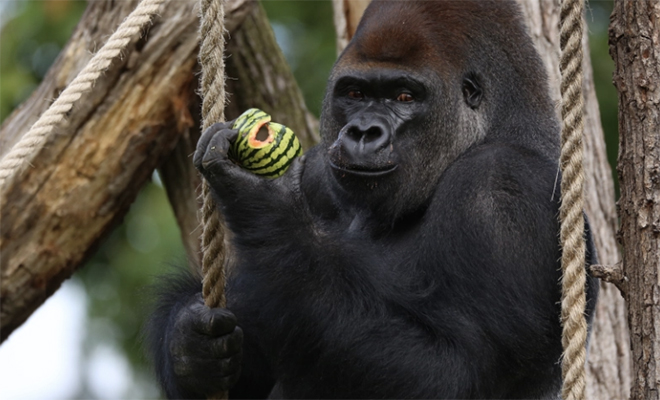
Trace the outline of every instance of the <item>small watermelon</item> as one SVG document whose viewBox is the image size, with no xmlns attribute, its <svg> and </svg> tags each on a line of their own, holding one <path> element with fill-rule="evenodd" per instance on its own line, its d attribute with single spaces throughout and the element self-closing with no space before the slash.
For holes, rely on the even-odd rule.
<svg viewBox="0 0 660 400">
<path fill-rule="evenodd" d="M 285 126 L 271 121 L 271 116 L 263 111 L 255 108 L 243 112 L 234 123 L 233 128 L 239 131 L 238 137 L 231 147 L 229 153 L 230 159 L 242 167 L 258 175 L 268 178 L 276 178 L 280 176 L 288 169 L 294 158 L 302 155 L 302 146 L 292 130 Z"/>
</svg>

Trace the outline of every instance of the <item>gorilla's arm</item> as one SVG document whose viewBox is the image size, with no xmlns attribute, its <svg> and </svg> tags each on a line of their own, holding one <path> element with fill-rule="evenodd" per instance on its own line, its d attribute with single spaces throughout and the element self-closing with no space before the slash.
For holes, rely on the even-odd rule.
<svg viewBox="0 0 660 400">
<path fill-rule="evenodd" d="M 230 145 L 236 139 L 238 131 L 231 129 L 233 122 L 217 123 L 208 128 L 199 140 L 193 160 L 194 164 L 209 183 L 213 194 L 231 231 L 243 233 L 235 238 L 236 244 L 249 248 L 259 244 L 281 244 L 281 238 L 292 232 L 297 232 L 305 228 L 306 208 L 302 200 L 300 185 L 300 177 L 302 173 L 304 156 L 294 160 L 286 173 L 278 179 L 270 180 L 257 176 L 233 163 L 228 156 Z M 249 243 L 240 242 L 246 237 L 251 238 Z"/>
</svg>

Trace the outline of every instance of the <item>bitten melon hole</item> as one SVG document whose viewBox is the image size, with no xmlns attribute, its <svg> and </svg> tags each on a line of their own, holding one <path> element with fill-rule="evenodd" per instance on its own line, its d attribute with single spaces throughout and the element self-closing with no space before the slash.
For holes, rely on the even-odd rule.
<svg viewBox="0 0 660 400">
<path fill-rule="evenodd" d="M 269 138 L 269 134 L 267 126 L 264 124 L 258 131 L 256 135 L 255 134 L 255 139 L 258 141 L 264 142 L 265 141 Z"/>
</svg>

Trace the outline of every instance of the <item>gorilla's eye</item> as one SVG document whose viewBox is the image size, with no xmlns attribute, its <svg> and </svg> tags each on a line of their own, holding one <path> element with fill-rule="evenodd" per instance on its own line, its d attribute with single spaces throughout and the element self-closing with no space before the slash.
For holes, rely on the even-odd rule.
<svg viewBox="0 0 660 400">
<path fill-rule="evenodd" d="M 364 94 L 360 91 L 356 90 L 352 90 L 348 92 L 348 97 L 352 98 L 353 99 L 362 99 L 364 98 Z"/>
<path fill-rule="evenodd" d="M 408 93 L 402 93 L 397 96 L 397 101 L 402 102 L 410 102 L 414 101 L 414 99 L 412 95 Z"/>
</svg>

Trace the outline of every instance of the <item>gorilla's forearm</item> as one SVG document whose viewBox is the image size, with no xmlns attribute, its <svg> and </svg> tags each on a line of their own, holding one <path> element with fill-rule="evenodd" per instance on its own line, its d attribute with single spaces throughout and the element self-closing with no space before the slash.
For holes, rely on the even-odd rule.
<svg viewBox="0 0 660 400">
<path fill-rule="evenodd" d="M 174 319 L 179 312 L 188 302 L 192 298 L 201 292 L 201 280 L 189 272 L 189 271 L 166 275 L 159 278 L 159 282 L 155 286 L 157 307 L 143 328 L 143 334 L 146 352 L 153 363 L 158 381 L 167 397 L 172 399 L 179 398 L 193 398 L 200 396 L 197 394 L 187 392 L 180 386 L 172 365 L 172 359 L 169 349 L 169 342 L 174 331 Z"/>
</svg>

